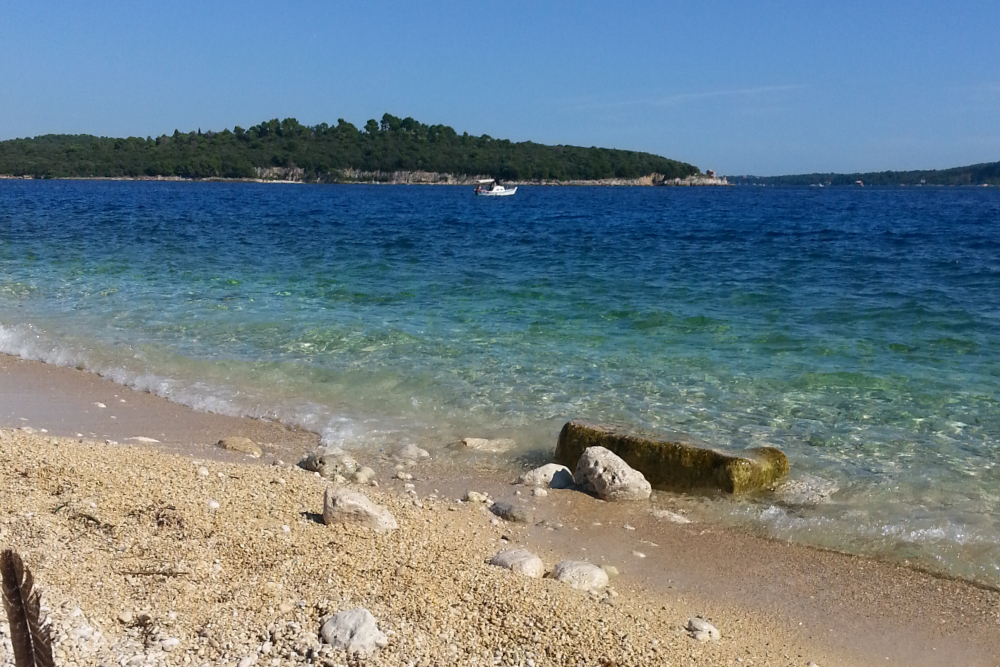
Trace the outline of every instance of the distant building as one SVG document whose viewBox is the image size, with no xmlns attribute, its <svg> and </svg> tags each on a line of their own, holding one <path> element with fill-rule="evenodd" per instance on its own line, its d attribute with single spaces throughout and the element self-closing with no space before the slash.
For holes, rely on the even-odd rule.
<svg viewBox="0 0 1000 667">
<path fill-rule="evenodd" d="M 717 176 L 715 171 L 710 169 L 706 171 L 706 176 L 709 178 L 716 178 Z"/>
</svg>

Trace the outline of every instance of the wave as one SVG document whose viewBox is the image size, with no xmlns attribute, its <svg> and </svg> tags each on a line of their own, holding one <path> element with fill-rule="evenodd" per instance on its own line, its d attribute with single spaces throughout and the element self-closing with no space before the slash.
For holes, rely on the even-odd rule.
<svg viewBox="0 0 1000 667">
<path fill-rule="evenodd" d="M 88 352 L 85 346 L 58 340 L 31 324 L 0 325 L 0 353 L 32 361 L 89 372 L 131 389 L 148 393 L 199 411 L 229 416 L 271 420 L 317 433 L 323 444 L 352 448 L 363 446 L 364 432 L 357 420 L 333 412 L 326 406 L 300 399 L 271 402 L 264 397 L 243 389 L 200 380 L 156 373 L 145 367 L 141 351 L 131 353 L 137 368 L 131 367 L 121 354 L 117 356 L 104 350 Z"/>
</svg>

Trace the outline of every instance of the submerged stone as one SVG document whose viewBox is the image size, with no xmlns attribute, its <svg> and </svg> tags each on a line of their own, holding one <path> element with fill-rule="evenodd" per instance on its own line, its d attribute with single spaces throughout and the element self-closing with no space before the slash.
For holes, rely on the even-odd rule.
<svg viewBox="0 0 1000 667">
<path fill-rule="evenodd" d="M 619 428 L 574 420 L 565 425 L 560 434 L 554 458 L 556 463 L 574 468 L 586 448 L 598 446 L 612 451 L 633 468 L 640 471 L 653 488 L 664 490 L 710 489 L 735 494 L 771 488 L 789 472 L 789 461 L 780 449 L 765 447 L 744 450 L 737 456 L 691 442 L 661 440 L 657 438 L 629 432 Z"/>
<path fill-rule="evenodd" d="M 227 437 L 218 441 L 217 445 L 223 449 L 246 454 L 258 459 L 262 454 L 260 447 L 254 442 L 246 437 Z"/>
</svg>

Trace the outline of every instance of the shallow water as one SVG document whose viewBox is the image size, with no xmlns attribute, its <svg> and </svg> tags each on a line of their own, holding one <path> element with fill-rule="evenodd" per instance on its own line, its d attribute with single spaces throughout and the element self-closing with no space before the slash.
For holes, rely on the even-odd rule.
<svg viewBox="0 0 1000 667">
<path fill-rule="evenodd" d="M 691 511 L 785 538 L 909 560 L 964 576 L 1000 584 L 1000 471 L 1000 193 L 994 189 L 520 188 L 517 197 L 494 201 L 472 197 L 469 188 L 98 182 L 0 182 L 0 351 L 86 369 L 189 405 L 225 413 L 273 417 L 318 431 L 326 441 L 354 448 L 385 448 L 412 441 L 442 451 L 463 436 L 514 438 L 518 448 L 498 466 L 548 453 L 563 422 L 574 417 L 689 433 L 722 447 L 779 446 L 790 456 L 794 478 L 836 492 L 817 506 L 783 502 L 771 496 L 734 502 L 666 497 Z"/>
</svg>

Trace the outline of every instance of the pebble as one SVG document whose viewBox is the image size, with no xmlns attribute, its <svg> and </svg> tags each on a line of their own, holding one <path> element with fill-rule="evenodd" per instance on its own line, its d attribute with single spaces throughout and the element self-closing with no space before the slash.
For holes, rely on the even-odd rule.
<svg viewBox="0 0 1000 667">
<path fill-rule="evenodd" d="M 123 624 L 127 625 L 131 623 L 133 619 L 133 613 L 127 610 L 122 612 L 118 616 L 118 621 Z"/>
<path fill-rule="evenodd" d="M 323 511 L 323 522 L 328 525 L 341 523 L 360 525 L 374 530 L 378 532 L 385 532 L 395 530 L 398 526 L 395 518 L 387 509 L 373 502 L 364 495 L 360 493 L 341 488 L 333 487 L 326 489 L 324 496 Z"/>
<path fill-rule="evenodd" d="M 519 523 L 532 523 L 532 515 L 529 509 L 522 505 L 514 503 L 510 501 L 502 500 L 494 503 L 491 508 L 492 512 L 499 517 L 507 521 Z"/>
<path fill-rule="evenodd" d="M 407 481 L 413 479 L 413 475 L 406 472 L 400 471 L 395 474 L 395 478 L 401 480 Z"/>
<path fill-rule="evenodd" d="M 516 444 L 514 440 L 510 439 L 490 439 L 467 437 L 461 441 L 462 446 L 468 449 L 488 453 L 502 453 L 507 451 Z"/>
<path fill-rule="evenodd" d="M 468 491 L 465 495 L 464 500 L 468 502 L 477 503 L 485 503 L 489 501 L 489 498 L 487 494 L 481 493 L 474 491 Z"/>
<path fill-rule="evenodd" d="M 669 521 L 670 522 L 680 524 L 689 524 L 693 522 L 689 519 L 679 514 L 668 510 L 659 510 L 655 509 L 650 512 L 656 519 Z"/>
<path fill-rule="evenodd" d="M 216 510 L 220 508 L 220 504 L 218 501 L 210 499 L 207 503 L 209 510 Z"/>
<path fill-rule="evenodd" d="M 201 465 L 197 470 L 197 476 L 204 478 L 209 477 L 210 473 L 207 467 Z"/>
<path fill-rule="evenodd" d="M 168 638 L 161 641 L 160 644 L 161 649 L 166 652 L 170 652 L 179 645 L 180 641 L 178 638 Z"/>
<path fill-rule="evenodd" d="M 491 559 L 490 564 L 496 566 L 505 568 L 519 574 L 534 578 L 540 578 L 544 573 L 544 565 L 540 558 L 536 555 L 523 548 L 516 548 L 502 551 L 498 553 Z"/>
<path fill-rule="evenodd" d="M 396 452 L 396 458 L 407 460 L 417 460 L 431 457 L 428 451 L 413 444 L 408 444 Z"/>
<path fill-rule="evenodd" d="M 360 607 L 355 609 L 339 612 L 322 624 L 320 632 L 324 642 L 338 648 L 346 649 L 348 653 L 366 655 L 388 645 L 388 636 L 378 629 L 377 621 L 367 609 Z"/>
<path fill-rule="evenodd" d="M 574 483 L 572 472 L 565 466 L 553 463 L 550 463 L 524 473 L 517 479 L 516 483 L 529 486 L 554 488 L 555 489 L 563 489 L 572 487 Z"/>
<path fill-rule="evenodd" d="M 532 495 L 536 497 L 545 497 L 548 495 L 546 490 L 542 488 L 534 488 L 532 491 Z"/>
<path fill-rule="evenodd" d="M 248 438 L 242 437 L 227 437 L 218 441 L 217 446 L 229 451 L 246 454 L 252 457 L 257 458 L 261 457 L 262 453 L 260 447 L 253 441 Z"/>
<path fill-rule="evenodd" d="M 599 567 L 590 563 L 582 561 L 566 560 L 556 565 L 551 576 L 558 581 L 569 584 L 573 588 L 583 590 L 600 590 L 606 587 L 609 581 L 607 573 Z"/>
<path fill-rule="evenodd" d="M 721 638 L 721 634 L 715 626 L 701 618 L 695 617 L 688 619 L 686 629 L 690 632 L 692 637 L 699 641 L 717 641 Z"/>
</svg>

